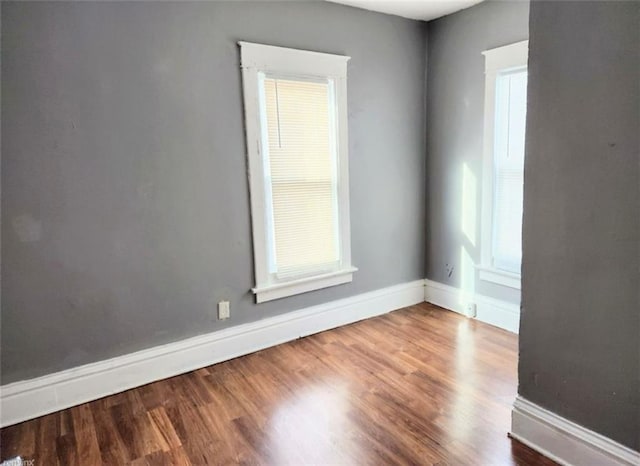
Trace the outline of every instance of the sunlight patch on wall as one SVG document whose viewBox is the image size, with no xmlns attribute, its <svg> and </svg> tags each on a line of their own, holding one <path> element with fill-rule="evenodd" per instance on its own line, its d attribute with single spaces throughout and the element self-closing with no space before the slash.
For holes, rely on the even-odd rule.
<svg viewBox="0 0 640 466">
<path fill-rule="evenodd" d="M 461 239 L 460 262 L 460 285 L 459 304 L 463 310 L 472 299 L 475 291 L 475 262 L 472 255 L 476 246 L 477 224 L 477 179 L 475 175 L 466 163 L 462 163 L 462 202 L 461 211 L 462 215 L 460 225 L 462 234 Z"/>
<path fill-rule="evenodd" d="M 469 168 L 465 162 L 462 166 L 462 215 L 461 224 L 463 233 L 474 248 L 476 244 L 477 202 L 477 180 L 475 175 Z"/>
<path fill-rule="evenodd" d="M 459 303 L 463 306 L 465 306 L 472 301 L 475 290 L 475 264 L 466 247 L 461 245 L 460 260 L 460 290 Z"/>
</svg>

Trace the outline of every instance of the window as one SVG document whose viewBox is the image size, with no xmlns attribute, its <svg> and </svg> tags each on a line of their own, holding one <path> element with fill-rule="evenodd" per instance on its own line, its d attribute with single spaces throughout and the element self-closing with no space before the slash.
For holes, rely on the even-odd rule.
<svg viewBox="0 0 640 466">
<path fill-rule="evenodd" d="M 355 269 L 351 264 L 350 252 L 346 92 L 346 70 L 349 57 L 240 42 L 245 108 L 256 285 L 253 289 L 258 303 L 349 282 Z"/>
<path fill-rule="evenodd" d="M 519 289 L 520 283 L 523 194 L 527 79 L 527 64 L 528 42 L 524 41 L 483 52 L 485 56 L 485 117 L 483 177 L 482 261 L 479 272 L 480 279 Z"/>
</svg>

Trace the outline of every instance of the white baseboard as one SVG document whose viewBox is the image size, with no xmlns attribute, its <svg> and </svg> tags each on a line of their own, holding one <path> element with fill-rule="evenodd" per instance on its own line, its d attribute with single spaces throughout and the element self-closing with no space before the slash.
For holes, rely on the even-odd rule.
<svg viewBox="0 0 640 466">
<path fill-rule="evenodd" d="M 519 332 L 520 309 L 519 305 L 478 294 L 477 293 L 467 292 L 461 289 L 430 280 L 425 280 L 425 301 L 467 316 L 466 307 L 468 303 L 476 303 L 476 314 L 475 319 L 515 333 Z"/>
<path fill-rule="evenodd" d="M 519 396 L 513 406 L 511 436 L 544 455 L 563 465 L 596 465 L 600 466 L 617 465 L 640 465 L 640 453 L 630 449 L 612 440 L 564 418 L 537 405 Z"/>
<path fill-rule="evenodd" d="M 424 302 L 424 280 L 417 281 L 398 285 L 319 305 L 277 316 L 125 355 L 28 380 L 16 382 L 0 387 L 0 426 L 10 425 L 156 381 L 204 367 L 302 337 L 386 313 L 390 311 Z"/>
<path fill-rule="evenodd" d="M 465 309 L 467 303 L 471 301 L 472 297 L 469 293 L 465 293 L 460 289 L 431 280 L 425 279 L 424 299 L 425 301 L 464 315 L 467 315 Z"/>
</svg>

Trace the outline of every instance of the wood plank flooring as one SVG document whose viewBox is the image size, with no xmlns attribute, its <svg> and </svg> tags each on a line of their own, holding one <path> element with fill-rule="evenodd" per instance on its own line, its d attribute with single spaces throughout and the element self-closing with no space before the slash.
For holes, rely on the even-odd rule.
<svg viewBox="0 0 640 466">
<path fill-rule="evenodd" d="M 38 465 L 142 465 L 237 464 L 299 465 L 307 464 L 536 465 L 556 464 L 508 437 L 511 404 L 516 396 L 517 336 L 428 304 L 422 304 L 269 349 L 2 429 L 0 436 L 2 461 L 18 454 Z"/>
</svg>

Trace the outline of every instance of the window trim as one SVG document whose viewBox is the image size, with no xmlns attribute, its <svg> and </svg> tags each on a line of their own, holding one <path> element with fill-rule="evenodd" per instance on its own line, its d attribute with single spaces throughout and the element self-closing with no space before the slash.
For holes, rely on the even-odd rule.
<svg viewBox="0 0 640 466">
<path fill-rule="evenodd" d="M 479 279 L 515 289 L 521 289 L 521 278 L 520 274 L 513 273 L 498 269 L 479 266 L 477 267 L 479 274 Z"/>
<path fill-rule="evenodd" d="M 256 296 L 256 302 L 259 303 L 350 282 L 356 269 L 351 263 L 349 199 L 347 112 L 347 63 L 350 57 L 239 41 L 241 60 L 245 117 L 254 260 L 256 286 L 251 290 Z M 341 265 L 337 271 L 287 280 L 275 280 L 269 271 L 268 256 L 268 235 L 265 216 L 267 212 L 261 130 L 259 90 L 259 73 L 282 75 L 303 79 L 324 78 L 333 80 L 335 89 L 336 111 L 337 195 L 339 226 L 339 238 Z"/>
<path fill-rule="evenodd" d="M 482 52 L 485 58 L 485 89 L 484 112 L 484 129 L 482 183 L 482 191 L 481 258 L 481 264 L 477 266 L 480 280 L 489 282 L 516 289 L 521 289 L 521 275 L 496 268 L 492 262 L 493 252 L 493 208 L 494 186 L 494 147 L 496 80 L 499 74 L 507 70 L 514 70 L 520 68 L 527 68 L 528 56 L 528 39 L 504 46 L 491 49 Z"/>
</svg>

